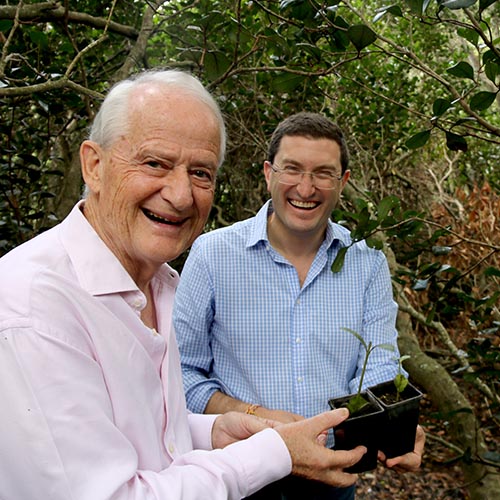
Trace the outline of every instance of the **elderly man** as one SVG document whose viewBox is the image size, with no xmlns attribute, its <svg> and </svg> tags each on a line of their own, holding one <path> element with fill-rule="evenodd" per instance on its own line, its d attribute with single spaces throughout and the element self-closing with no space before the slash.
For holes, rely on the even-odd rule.
<svg viewBox="0 0 500 500">
<path fill-rule="evenodd" d="M 351 485 L 357 477 L 341 470 L 360 460 L 365 448 L 336 453 L 323 447 L 325 431 L 346 418 L 346 411 L 326 412 L 311 419 L 287 425 L 235 412 L 212 416 L 188 414 L 185 406 L 177 346 L 171 324 L 174 291 L 179 275 L 166 264 L 190 245 L 203 228 L 211 206 L 217 169 L 222 161 L 225 144 L 224 124 L 215 101 L 195 78 L 178 71 L 158 71 L 122 82 L 111 90 L 96 117 L 89 139 L 82 143 L 80 157 L 87 195 L 62 223 L 0 258 L 0 471 L 0 496 L 2 500 L 206 499 L 242 498 L 290 472 L 336 485 Z"/>
</svg>

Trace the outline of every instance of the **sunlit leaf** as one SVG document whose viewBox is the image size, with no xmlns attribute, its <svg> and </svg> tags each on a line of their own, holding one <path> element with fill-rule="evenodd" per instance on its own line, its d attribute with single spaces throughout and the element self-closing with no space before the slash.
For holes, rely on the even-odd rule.
<svg viewBox="0 0 500 500">
<path fill-rule="evenodd" d="M 473 5 L 478 1 L 476 0 L 445 0 L 440 6 L 448 8 L 452 10 L 456 10 L 460 9 L 467 8 Z"/>
</svg>

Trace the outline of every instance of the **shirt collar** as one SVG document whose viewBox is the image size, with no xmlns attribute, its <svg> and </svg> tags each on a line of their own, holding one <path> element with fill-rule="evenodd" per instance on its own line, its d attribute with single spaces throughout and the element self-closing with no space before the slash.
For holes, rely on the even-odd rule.
<svg viewBox="0 0 500 500">
<path fill-rule="evenodd" d="M 268 200 L 261 208 L 256 215 L 253 221 L 252 229 L 249 234 L 247 242 L 247 247 L 251 247 L 257 245 L 260 241 L 268 243 L 269 241 L 267 234 L 267 223 L 269 214 L 273 212 L 272 200 Z M 333 243 L 337 241 L 340 246 L 348 246 L 351 242 L 349 231 L 341 226 L 328 219 L 328 222 L 325 239 L 323 243 L 329 249 Z"/>
<path fill-rule="evenodd" d="M 139 290 L 136 284 L 127 272 L 118 259 L 98 235 L 82 213 L 83 201 L 79 201 L 61 224 L 61 239 L 72 263 L 79 283 L 86 290 L 93 295 L 101 295 L 115 293 L 134 292 Z M 174 287 L 178 282 L 178 273 L 165 263 L 154 277 Z"/>
</svg>

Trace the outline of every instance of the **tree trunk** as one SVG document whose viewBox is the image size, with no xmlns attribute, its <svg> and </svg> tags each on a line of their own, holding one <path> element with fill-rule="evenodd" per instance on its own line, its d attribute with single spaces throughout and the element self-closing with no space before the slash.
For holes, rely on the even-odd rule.
<svg viewBox="0 0 500 500">
<path fill-rule="evenodd" d="M 424 389 L 430 399 L 440 412 L 446 415 L 450 425 L 451 437 L 459 447 L 470 454 L 472 461 L 461 460 L 461 465 L 471 500 L 487 500 L 497 498 L 500 491 L 500 474 L 496 468 L 487 466 L 480 462 L 480 457 L 488 450 L 486 446 L 472 407 L 470 403 L 444 368 L 435 360 L 426 355 L 420 348 L 418 341 L 413 331 L 410 318 L 407 313 L 400 312 L 398 316 L 399 345 L 401 353 L 412 356 L 405 363 L 405 367 L 415 382 Z"/>
</svg>

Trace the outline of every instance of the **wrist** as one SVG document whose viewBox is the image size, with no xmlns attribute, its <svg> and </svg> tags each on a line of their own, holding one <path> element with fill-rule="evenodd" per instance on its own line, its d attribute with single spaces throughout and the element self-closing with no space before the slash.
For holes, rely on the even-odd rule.
<svg viewBox="0 0 500 500">
<path fill-rule="evenodd" d="M 245 412 L 245 414 L 252 415 L 256 416 L 256 410 L 262 406 L 258 404 L 249 404 L 246 409 Z"/>
</svg>

